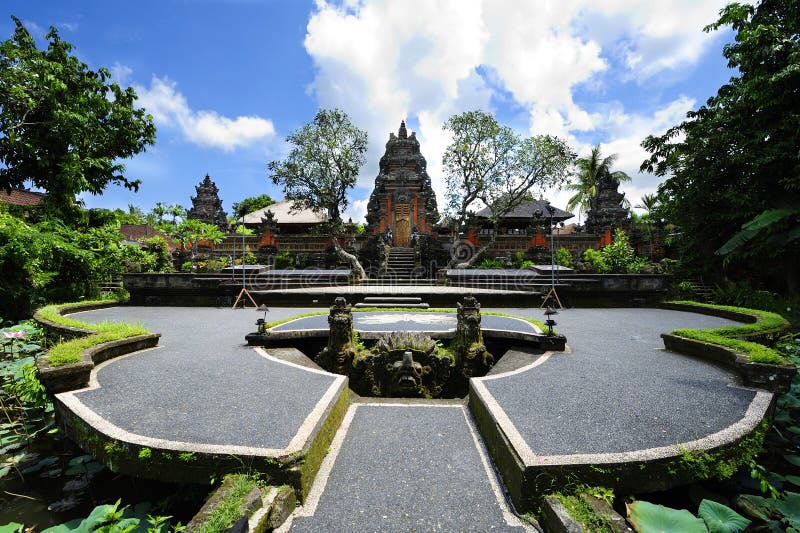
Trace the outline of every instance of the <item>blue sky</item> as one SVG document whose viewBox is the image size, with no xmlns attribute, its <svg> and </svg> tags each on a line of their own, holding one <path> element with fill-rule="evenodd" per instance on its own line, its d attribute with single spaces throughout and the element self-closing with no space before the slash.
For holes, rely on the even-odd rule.
<svg viewBox="0 0 800 533">
<path fill-rule="evenodd" d="M 635 178 L 622 187 L 633 205 L 658 186 L 658 178 L 637 172 L 645 154 L 638 144 L 648 134 L 660 134 L 710 97 L 732 74 L 721 55 L 722 46 L 733 37 L 729 31 L 702 33 L 726 2 L 711 0 L 608 0 L 602 1 L 442 0 L 362 1 L 242 0 L 141 1 L 9 0 L 0 9 L 0 34 L 4 40 L 13 32 L 12 14 L 21 19 L 43 47 L 46 30 L 52 24 L 91 68 L 108 67 L 121 84 L 135 86 L 142 105 L 156 118 L 157 144 L 127 162 L 128 176 L 143 180 L 138 194 L 113 186 L 104 195 L 84 197 L 88 207 L 123 207 L 133 203 L 148 211 L 157 201 L 189 205 L 195 187 L 207 172 L 220 188 L 224 209 L 246 197 L 266 193 L 282 199 L 282 191 L 267 180 L 267 163 L 286 154 L 286 134 L 310 121 L 319 107 L 342 107 L 369 136 L 370 148 L 347 212 L 355 220 L 362 218 L 388 135 L 404 118 L 418 135 L 441 206 L 445 195 L 440 156 L 449 141 L 440 126 L 453 113 L 476 108 L 486 109 L 524 135 L 547 133 L 564 137 L 580 155 L 587 155 L 593 143 L 601 143 L 604 154 L 618 153 L 617 167 Z M 569 194 L 553 189 L 545 194 L 562 208 Z"/>
</svg>

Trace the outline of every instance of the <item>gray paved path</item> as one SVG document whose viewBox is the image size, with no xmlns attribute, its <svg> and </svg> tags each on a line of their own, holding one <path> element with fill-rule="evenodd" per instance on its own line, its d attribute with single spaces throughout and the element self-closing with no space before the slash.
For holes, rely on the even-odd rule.
<svg viewBox="0 0 800 533">
<path fill-rule="evenodd" d="M 718 431 L 741 418 L 755 393 L 737 386 L 734 374 L 702 361 L 664 351 L 659 334 L 678 327 L 711 327 L 732 323 L 726 320 L 683 312 L 647 309 L 590 309 L 565 311 L 556 316 L 558 330 L 566 335 L 572 354 L 554 354 L 537 366 L 483 383 L 536 455 L 627 451 L 686 442 Z M 112 422 L 139 434 L 151 433 L 161 437 L 274 448 L 284 446 L 334 377 L 311 373 L 264 358 L 244 346 L 244 338 L 261 314 L 251 310 L 125 307 L 81 313 L 75 317 L 87 321 L 114 320 L 137 321 L 162 334 L 161 348 L 107 362 L 96 374 L 101 388 L 78 392 L 75 396 Z M 510 529 L 515 521 L 505 515 L 462 406 L 434 407 L 360 404 L 348 414 L 349 429 L 338 433 L 342 449 L 327 460 L 331 475 L 317 493 L 315 504 L 305 506 L 293 525 L 298 531 L 431 530 L 469 530 Z M 294 316 L 310 309 L 280 309 L 269 311 L 268 321 Z M 542 319 L 541 309 L 510 309 L 502 311 Z"/>
<path fill-rule="evenodd" d="M 651 309 L 570 309 L 555 316 L 558 331 L 566 335 L 572 354 L 555 354 L 540 365 L 512 376 L 485 380 L 485 385 L 536 455 L 624 452 L 688 442 L 723 429 L 743 417 L 755 393 L 735 386 L 738 381 L 733 373 L 705 361 L 665 351 L 659 333 L 682 327 L 709 328 L 735 323 L 725 319 L 690 313 Z M 539 317 L 541 310 L 507 309 L 509 313 Z"/>
<path fill-rule="evenodd" d="M 303 370 L 265 358 L 244 345 L 244 335 L 255 329 L 254 321 L 264 314 L 249 310 L 239 310 L 200 308 L 170 308 L 122 307 L 79 313 L 71 316 L 89 322 L 108 320 L 140 322 L 151 331 L 163 333 L 159 348 L 108 362 L 97 371 L 98 388 L 74 393 L 79 401 L 115 426 L 136 435 L 172 441 L 274 449 L 286 448 L 314 407 L 333 383 L 332 376 Z M 276 319 L 302 311 L 294 309 L 289 312 L 276 311 L 269 318 Z"/>
<path fill-rule="evenodd" d="M 340 450 L 332 445 L 332 454 L 337 453 L 329 479 L 322 470 L 316 483 L 326 485 L 318 501 L 312 496 L 301 511 L 304 515 L 294 518 L 291 531 L 330 531 L 522 531 L 521 522 L 508 511 L 493 471 L 489 470 L 485 453 L 469 421 L 464 406 L 440 406 L 355 404 L 348 416 L 352 417 Z M 323 488 L 315 485 L 311 493 Z"/>
</svg>

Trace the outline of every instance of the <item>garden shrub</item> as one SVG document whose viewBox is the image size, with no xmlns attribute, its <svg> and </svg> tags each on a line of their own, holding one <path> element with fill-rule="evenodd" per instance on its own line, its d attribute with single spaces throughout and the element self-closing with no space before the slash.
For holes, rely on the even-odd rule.
<svg viewBox="0 0 800 533">
<path fill-rule="evenodd" d="M 589 248 L 583 252 L 583 263 L 588 271 L 596 273 L 607 273 L 611 270 L 606 264 L 604 259 L 600 251 Z"/>
<path fill-rule="evenodd" d="M 554 259 L 555 264 L 569 268 L 573 268 L 573 259 L 572 254 L 568 248 L 562 247 L 557 249 L 555 254 Z"/>
<path fill-rule="evenodd" d="M 284 269 L 288 267 L 294 266 L 294 258 L 289 250 L 282 250 L 274 256 L 274 269 Z"/>
<path fill-rule="evenodd" d="M 672 331 L 673 335 L 730 348 L 745 355 L 751 362 L 782 365 L 788 362 L 777 351 L 761 344 L 740 339 L 740 338 L 779 332 L 789 327 L 789 322 L 776 313 L 739 307 L 705 304 L 689 301 L 678 301 L 673 303 L 703 308 L 716 309 L 740 313 L 758 317 L 759 321 L 753 323 L 709 329 L 680 329 Z"/>
<path fill-rule="evenodd" d="M 501 269 L 505 268 L 505 263 L 499 259 L 493 258 L 485 258 L 479 262 L 476 268 L 481 269 Z"/>
</svg>

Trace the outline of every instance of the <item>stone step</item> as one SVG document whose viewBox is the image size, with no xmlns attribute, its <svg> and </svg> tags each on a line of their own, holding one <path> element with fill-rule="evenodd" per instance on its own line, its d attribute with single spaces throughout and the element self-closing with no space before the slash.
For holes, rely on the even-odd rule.
<svg viewBox="0 0 800 533">
<path fill-rule="evenodd" d="M 364 303 L 373 303 L 377 302 L 392 303 L 422 303 L 422 299 L 419 297 L 399 297 L 382 296 L 378 297 L 364 297 Z"/>
<path fill-rule="evenodd" d="M 398 308 L 421 309 L 428 309 L 430 306 L 426 303 L 380 303 L 377 302 L 373 303 L 358 303 L 353 307 L 360 308 Z"/>
</svg>

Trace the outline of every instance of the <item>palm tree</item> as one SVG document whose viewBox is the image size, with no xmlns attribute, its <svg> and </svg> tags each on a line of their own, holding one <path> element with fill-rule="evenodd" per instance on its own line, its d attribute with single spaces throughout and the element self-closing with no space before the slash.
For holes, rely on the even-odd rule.
<svg viewBox="0 0 800 533">
<path fill-rule="evenodd" d="M 652 260 L 653 254 L 653 241 L 654 233 L 653 229 L 654 217 L 656 211 L 660 205 L 660 201 L 657 194 L 653 193 L 654 194 L 644 194 L 641 198 L 640 203 L 634 207 L 645 210 L 646 212 L 641 218 L 645 228 L 649 244 L 650 259 Z"/>
<path fill-rule="evenodd" d="M 573 174 L 578 180 L 565 186 L 568 190 L 575 191 L 574 195 L 570 198 L 566 207 L 569 212 L 579 207 L 579 214 L 588 212 L 592 199 L 596 196 L 598 183 L 603 175 L 607 174 L 618 183 L 631 181 L 631 177 L 623 171 L 610 171 L 617 158 L 617 154 L 612 154 L 602 159 L 600 145 L 598 144 L 592 148 L 591 156 L 583 158 L 578 158 L 575 163 L 578 171 Z"/>
<path fill-rule="evenodd" d="M 177 226 L 177 218 L 184 218 L 186 215 L 186 211 L 183 206 L 178 204 L 175 204 L 167 206 L 167 211 L 172 217 L 172 222 L 173 226 Z"/>
</svg>

